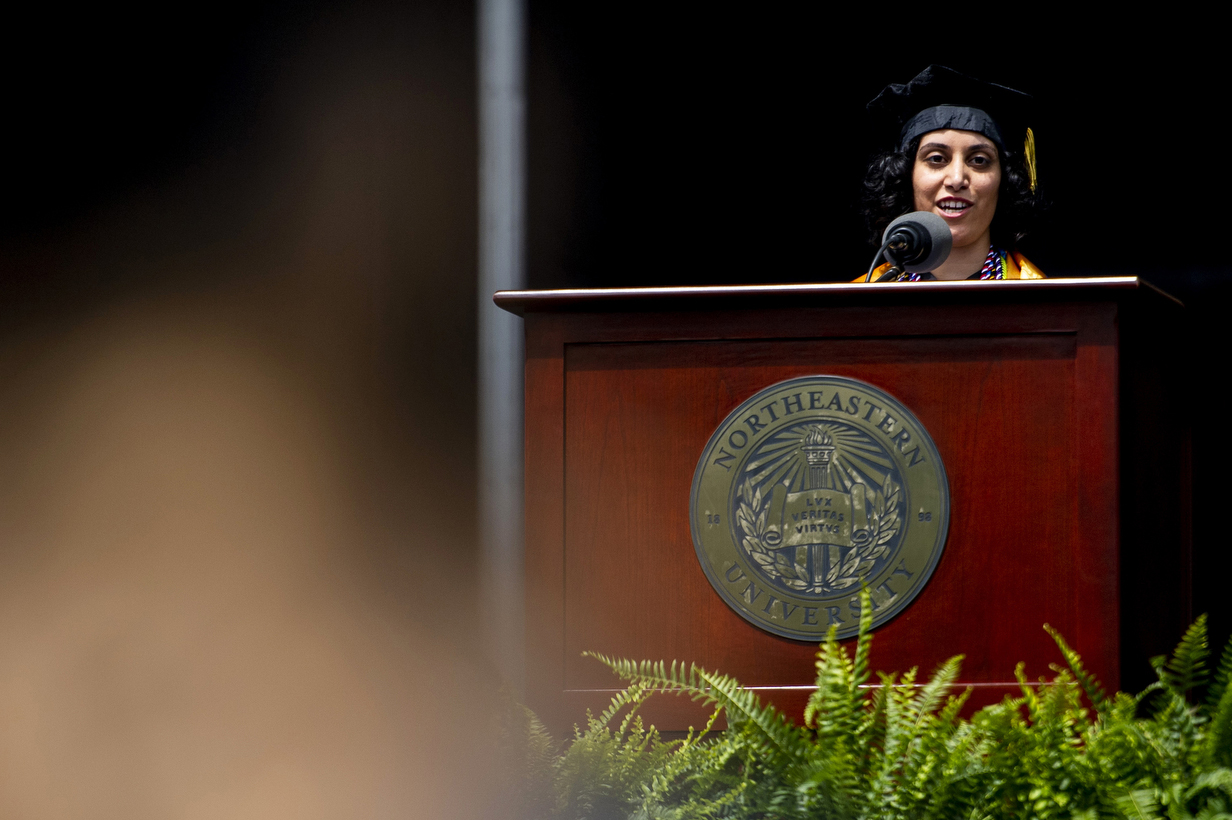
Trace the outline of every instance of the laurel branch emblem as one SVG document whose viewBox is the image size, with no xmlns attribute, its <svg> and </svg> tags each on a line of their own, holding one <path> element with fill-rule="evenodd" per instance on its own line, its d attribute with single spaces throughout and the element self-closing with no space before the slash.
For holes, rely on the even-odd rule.
<svg viewBox="0 0 1232 820">
<path fill-rule="evenodd" d="M 893 396 L 866 382 L 839 376 L 817 375 L 785 379 L 748 397 L 717 426 L 699 457 L 690 495 L 690 527 L 699 563 L 713 589 L 738 615 L 760 629 L 789 639 L 815 641 L 834 628 L 841 640 L 855 635 L 862 618 L 857 592 L 866 583 L 872 596 L 874 629 L 900 614 L 924 588 L 942 556 L 950 518 L 949 486 L 940 452 L 914 413 Z"/>
<path fill-rule="evenodd" d="M 805 548 L 782 548 L 783 538 L 778 526 L 769 522 L 760 488 L 754 489 L 750 480 L 746 479 L 739 492 L 740 502 L 735 518 L 742 534 L 742 547 L 765 575 L 780 582 L 789 589 L 813 593 L 831 593 L 854 587 L 890 552 L 893 540 L 901 529 L 901 487 L 887 474 L 879 493 L 869 492 L 872 502 L 867 533 L 861 532 L 839 561 L 833 564 L 820 576 L 810 573 Z"/>
</svg>

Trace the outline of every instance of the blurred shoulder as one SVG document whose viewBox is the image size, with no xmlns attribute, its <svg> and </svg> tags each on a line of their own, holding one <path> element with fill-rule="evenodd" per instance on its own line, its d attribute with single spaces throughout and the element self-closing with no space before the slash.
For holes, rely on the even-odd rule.
<svg viewBox="0 0 1232 820">
<path fill-rule="evenodd" d="M 852 280 L 851 283 L 857 283 L 876 282 L 889 271 L 892 263 L 886 262 L 874 269 L 871 276 L 864 274 Z"/>
<path fill-rule="evenodd" d="M 1004 256 L 1004 279 L 1046 279 L 1046 275 L 1023 255 L 1017 251 Z M 850 281 L 853 283 L 876 282 L 889 271 L 890 263 L 886 262 L 876 268 L 870 277 L 862 275 Z"/>
<path fill-rule="evenodd" d="M 1007 259 L 1005 274 L 1005 279 L 1042 279 L 1047 278 L 1044 273 L 1019 252 L 1013 252 Z"/>
</svg>

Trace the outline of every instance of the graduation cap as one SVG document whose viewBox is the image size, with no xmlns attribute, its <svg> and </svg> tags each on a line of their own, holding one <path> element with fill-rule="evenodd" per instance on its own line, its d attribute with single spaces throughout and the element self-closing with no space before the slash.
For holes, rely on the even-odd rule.
<svg viewBox="0 0 1232 820">
<path fill-rule="evenodd" d="M 944 66 L 930 65 L 906 84 L 890 84 L 866 106 L 877 122 L 878 129 L 894 140 L 899 151 L 905 151 L 914 140 L 929 132 L 947 129 L 973 131 L 986 136 L 1003 151 L 1009 146 L 1016 147 L 1022 140 L 1031 189 L 1036 187 L 1034 136 L 1028 124 L 1032 113 L 1032 96 L 1014 89 L 976 79 Z"/>
</svg>

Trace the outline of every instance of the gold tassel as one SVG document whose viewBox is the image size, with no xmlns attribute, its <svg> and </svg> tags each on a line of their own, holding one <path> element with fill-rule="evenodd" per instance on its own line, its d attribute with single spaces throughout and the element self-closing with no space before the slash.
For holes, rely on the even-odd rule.
<svg viewBox="0 0 1232 820">
<path fill-rule="evenodd" d="M 1037 182 L 1037 171 L 1035 141 L 1034 135 L 1032 129 L 1028 127 L 1026 133 L 1024 148 L 1025 160 L 1029 178 L 1029 186 L 1032 193 L 1036 192 Z"/>
</svg>

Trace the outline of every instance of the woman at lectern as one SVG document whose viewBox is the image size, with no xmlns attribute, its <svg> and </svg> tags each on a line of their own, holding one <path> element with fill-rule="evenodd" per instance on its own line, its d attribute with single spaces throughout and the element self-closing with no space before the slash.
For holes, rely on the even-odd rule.
<svg viewBox="0 0 1232 820">
<path fill-rule="evenodd" d="M 877 247 L 888 224 L 903 214 L 923 210 L 942 217 L 954 239 L 949 257 L 930 272 L 907 272 L 888 262 L 855 281 L 908 281 L 974 279 L 1039 279 L 1045 276 L 1015 249 L 1024 235 L 1043 204 L 1037 190 L 1033 131 L 1027 126 L 1031 97 L 1016 90 L 972 78 L 943 66 L 931 65 L 906 84 L 890 84 L 867 106 L 890 147 L 872 160 L 864 182 L 863 211 Z"/>
</svg>

